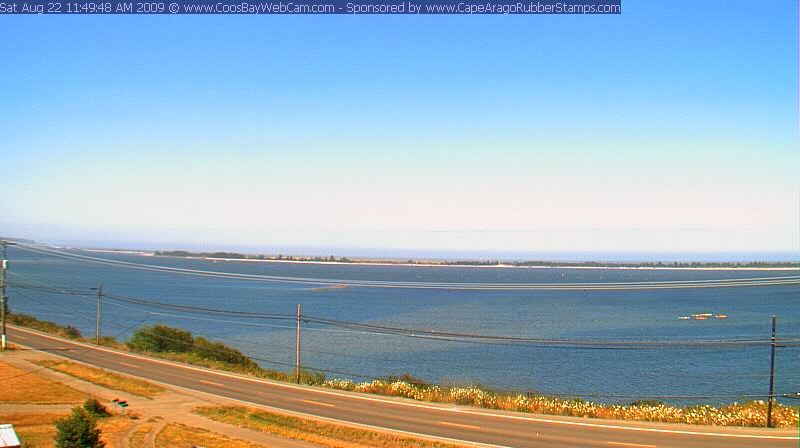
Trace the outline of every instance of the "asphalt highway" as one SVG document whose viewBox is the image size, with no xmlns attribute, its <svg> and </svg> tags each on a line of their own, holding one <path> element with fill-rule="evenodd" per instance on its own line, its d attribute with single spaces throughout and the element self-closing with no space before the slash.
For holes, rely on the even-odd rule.
<svg viewBox="0 0 800 448">
<path fill-rule="evenodd" d="M 371 428 L 412 434 L 416 436 L 449 439 L 461 444 L 481 444 L 505 447 L 618 447 L 626 448 L 677 447 L 681 448 L 704 447 L 799 447 L 798 429 L 740 428 L 630 422 L 517 413 L 421 402 L 289 384 L 185 365 L 63 339 L 27 329 L 9 326 L 9 341 L 17 344 L 78 361 L 165 384 L 289 412 L 293 414 Z"/>
</svg>

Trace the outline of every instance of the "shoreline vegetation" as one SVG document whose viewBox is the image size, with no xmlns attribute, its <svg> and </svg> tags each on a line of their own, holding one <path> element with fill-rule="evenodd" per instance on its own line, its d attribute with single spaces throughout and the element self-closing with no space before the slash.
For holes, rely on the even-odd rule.
<svg viewBox="0 0 800 448">
<path fill-rule="evenodd" d="M 766 261 L 732 262 L 613 262 L 583 261 L 578 262 L 533 260 L 524 261 L 514 260 L 491 260 L 469 259 L 460 260 L 438 259 L 413 259 L 371 258 L 336 256 L 305 256 L 274 254 L 253 254 L 221 251 L 215 252 L 194 252 L 182 250 L 156 251 L 151 252 L 125 250 L 83 249 L 92 252 L 126 253 L 135 255 L 200 259 L 219 261 L 236 261 L 335 264 L 387 265 L 392 266 L 449 267 L 485 267 L 508 268 L 559 268 L 632 269 L 671 269 L 732 270 L 736 269 L 749 270 L 779 270 L 800 269 L 800 262 L 772 262 Z"/>
<path fill-rule="evenodd" d="M 653 400 L 640 400 L 627 404 L 609 404 L 541 395 L 534 392 L 518 393 L 494 391 L 477 385 L 442 385 L 430 383 L 408 374 L 357 383 L 350 379 L 328 378 L 321 372 L 300 369 L 300 383 L 312 386 L 363 393 L 391 396 L 430 402 L 455 404 L 510 411 L 555 415 L 624 420 L 727 426 L 765 427 L 767 404 L 763 401 L 752 401 L 714 406 L 706 404 L 680 407 Z M 158 324 L 139 328 L 126 343 L 110 337 L 103 337 L 100 344 L 125 351 L 133 351 L 155 357 L 211 368 L 280 381 L 291 381 L 297 372 L 286 372 L 264 368 L 235 348 L 197 336 L 185 330 Z M 8 313 L 10 323 L 89 343 L 74 327 L 61 325 L 22 314 Z M 773 420 L 775 427 L 788 428 L 798 427 L 800 408 L 774 403 Z"/>
<path fill-rule="evenodd" d="M 353 264 L 381 266 L 452 267 L 481 268 L 551 268 L 574 269 L 611 269 L 708 270 L 800 270 L 800 261 L 690 261 L 613 262 L 609 261 L 594 261 L 520 260 L 471 258 L 467 259 L 425 258 L 401 258 L 326 256 L 244 253 L 228 251 L 200 252 L 184 250 L 141 250 L 117 248 L 99 248 L 68 246 L 51 246 L 56 248 L 75 249 L 89 252 L 158 257 L 167 257 L 221 261 L 326 264 Z M 30 245 L 49 245 L 28 239 L 0 237 L 0 241 L 4 239 Z"/>
</svg>

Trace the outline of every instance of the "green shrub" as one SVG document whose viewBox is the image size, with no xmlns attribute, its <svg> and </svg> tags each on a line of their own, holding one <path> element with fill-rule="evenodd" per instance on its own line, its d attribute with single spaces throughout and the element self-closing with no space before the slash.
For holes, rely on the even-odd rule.
<svg viewBox="0 0 800 448">
<path fill-rule="evenodd" d="M 64 333 L 66 337 L 73 339 L 79 339 L 82 337 L 80 332 L 77 328 L 70 325 L 69 325 L 64 328 Z"/>
<path fill-rule="evenodd" d="M 95 419 L 80 407 L 75 407 L 70 415 L 56 422 L 57 433 L 55 438 L 56 444 L 56 448 L 101 448 L 105 447 L 105 443 L 100 440 L 100 431 L 96 428 Z"/>
<path fill-rule="evenodd" d="M 202 337 L 195 337 L 193 343 L 192 351 L 198 356 L 205 359 L 212 360 L 239 366 L 246 368 L 254 369 L 258 367 L 256 363 L 238 350 L 222 343 L 209 341 Z"/>
<path fill-rule="evenodd" d="M 158 324 L 153 326 L 143 327 L 137 330 L 127 343 L 128 348 L 135 351 L 152 353 L 160 356 L 209 367 L 225 369 L 263 376 L 274 377 L 276 373 L 263 370 L 259 365 L 237 349 L 219 342 L 215 342 L 199 336 L 193 337 L 190 331 Z M 303 378 L 308 378 L 309 384 L 318 382 L 318 377 L 307 373 Z"/>
<path fill-rule="evenodd" d="M 102 418 L 110 416 L 110 414 L 105 406 L 98 401 L 94 398 L 90 398 L 85 401 L 83 405 L 83 409 L 90 415 L 96 418 Z"/>
<path fill-rule="evenodd" d="M 15 313 L 7 315 L 7 321 L 11 324 L 32 328 L 44 332 L 63 336 L 68 338 L 75 339 L 81 338 L 81 333 L 77 328 L 70 326 L 63 326 L 53 322 L 44 320 L 40 320 L 30 315 L 19 313 Z"/>
<path fill-rule="evenodd" d="M 161 353 L 165 352 L 182 353 L 191 351 L 193 344 L 193 338 L 191 333 L 185 330 L 170 327 L 165 325 L 157 324 L 157 325 L 142 327 L 135 332 L 127 344 L 132 350 L 137 351 Z"/>
</svg>

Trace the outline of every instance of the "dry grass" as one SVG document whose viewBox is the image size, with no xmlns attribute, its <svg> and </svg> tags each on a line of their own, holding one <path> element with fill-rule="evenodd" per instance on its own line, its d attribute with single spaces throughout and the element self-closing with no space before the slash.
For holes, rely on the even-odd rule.
<svg viewBox="0 0 800 448">
<path fill-rule="evenodd" d="M 68 413 L 19 412 L 18 412 L 16 413 L 0 413 L 0 422 L 13 424 L 15 431 L 24 445 L 33 448 L 48 448 L 56 446 L 54 440 L 56 433 L 55 422 L 60 419 L 66 417 Z M 101 432 L 101 438 L 109 447 L 120 446 L 122 437 L 134 423 L 131 419 L 124 417 L 114 417 L 97 420 L 97 425 Z"/>
<path fill-rule="evenodd" d="M 209 448 L 262 448 L 262 446 L 253 444 L 240 440 L 227 437 L 204 429 L 182 425 L 183 424 L 169 423 L 156 435 L 156 446 L 162 447 L 187 448 L 198 446 Z"/>
<path fill-rule="evenodd" d="M 438 442 L 380 433 L 304 419 L 280 415 L 238 406 L 223 406 L 221 407 L 202 407 L 195 409 L 195 413 L 222 422 L 271 434 L 281 437 L 305 441 L 326 447 L 337 448 L 364 448 L 368 447 L 385 448 L 455 448 L 455 445 L 446 444 Z"/>
<path fill-rule="evenodd" d="M 128 442 L 129 444 L 129 448 L 147 448 L 146 443 L 147 436 L 152 432 L 153 428 L 153 424 L 149 423 L 145 423 L 136 428 L 136 430 L 131 434 Z"/>
<path fill-rule="evenodd" d="M 0 422 L 13 424 L 16 432 L 22 442 L 33 448 L 46 448 L 55 447 L 54 438 L 56 434 L 56 430 L 54 424 L 57 419 L 62 418 L 68 414 L 56 413 L 36 413 L 27 412 L 23 413 L 7 413 L 0 414 Z"/>
<path fill-rule="evenodd" d="M 119 416 L 117 417 L 105 418 L 97 420 L 97 426 L 101 433 L 101 440 L 105 442 L 107 447 L 111 447 L 122 446 L 122 440 L 127 432 L 135 423 L 134 421 L 126 416 Z"/>
<path fill-rule="evenodd" d="M 85 399 L 87 395 L 70 387 L 40 376 L 35 373 L 16 368 L 0 361 L 0 378 L 4 384 L 0 388 L 0 402 L 22 404 L 68 404 L 79 403 Z"/>
<path fill-rule="evenodd" d="M 34 362 L 39 365 L 92 383 L 107 388 L 125 392 L 147 398 L 151 398 L 165 389 L 145 381 L 114 373 L 105 370 L 67 361 L 55 361 L 43 360 Z"/>
</svg>

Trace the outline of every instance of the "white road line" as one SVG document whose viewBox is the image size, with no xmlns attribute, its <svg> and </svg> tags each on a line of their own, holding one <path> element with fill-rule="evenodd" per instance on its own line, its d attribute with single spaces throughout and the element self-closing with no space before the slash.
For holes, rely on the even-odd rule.
<svg viewBox="0 0 800 448">
<path fill-rule="evenodd" d="M 337 406 L 329 403 L 325 403 L 312 400 L 300 400 L 303 402 L 320 406 L 329 407 L 335 407 Z"/>
<path fill-rule="evenodd" d="M 644 448 L 657 448 L 656 445 L 641 444 L 633 443 L 616 442 L 608 441 L 607 443 L 608 445 L 617 446 L 627 447 Z"/>
<path fill-rule="evenodd" d="M 136 366 L 136 365 L 120 361 L 119 360 L 118 364 L 133 368 L 140 369 L 140 366 Z"/>
<path fill-rule="evenodd" d="M 453 427 L 471 429 L 478 430 L 482 429 L 479 426 L 463 424 L 448 422 L 442 421 L 438 421 L 440 422 L 436 422 L 440 425 L 449 426 Z"/>
<path fill-rule="evenodd" d="M 205 384 L 210 385 L 217 387 L 223 388 L 226 386 L 224 385 L 219 383 L 203 380 L 197 380 L 197 382 Z"/>
<path fill-rule="evenodd" d="M 515 448 L 508 446 L 491 444 L 427 434 L 387 427 L 344 420 L 277 407 L 261 403 L 234 398 L 210 392 L 151 379 L 147 380 L 168 388 L 172 388 L 190 393 L 205 395 L 269 411 L 282 415 L 288 415 L 315 421 L 321 421 L 343 426 L 363 429 L 371 431 L 376 431 L 409 436 L 421 439 L 437 441 L 441 442 L 478 448 Z M 84 361 L 71 359 L 57 353 L 48 353 L 52 356 L 74 361 L 86 365 L 93 365 Z M 106 368 L 113 371 L 117 370 Z"/>
<path fill-rule="evenodd" d="M 111 353 L 116 355 L 193 371 L 255 383 L 296 390 L 358 400 L 439 411 L 481 416 L 519 421 L 527 421 L 548 424 L 629 431 L 719 437 L 754 439 L 785 440 L 800 440 L 800 436 L 775 436 L 751 434 L 738 434 L 649 428 L 571 421 L 566 421 L 520 415 L 496 414 L 474 410 L 455 408 L 448 408 L 431 405 L 401 401 L 397 401 L 374 397 L 346 394 L 330 390 L 324 390 L 296 385 L 276 382 L 255 378 L 251 378 L 230 373 L 216 371 L 160 360 L 72 341 L 68 341 L 68 343 L 99 351 Z M 27 332 L 45 338 L 63 342 L 60 338 L 18 327 L 13 327 L 18 330 Z"/>
</svg>

